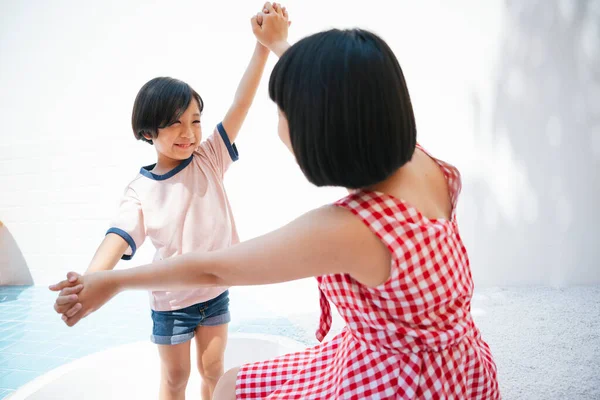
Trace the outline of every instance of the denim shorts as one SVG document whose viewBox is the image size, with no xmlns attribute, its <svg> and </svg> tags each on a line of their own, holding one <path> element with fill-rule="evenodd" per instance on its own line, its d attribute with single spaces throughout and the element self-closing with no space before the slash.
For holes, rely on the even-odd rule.
<svg viewBox="0 0 600 400">
<path fill-rule="evenodd" d="M 181 309 L 172 311 L 158 311 L 152 310 L 153 329 L 151 340 L 153 343 L 161 345 L 176 345 L 190 340 L 194 337 L 195 329 L 199 326 L 215 326 L 229 323 L 231 319 L 229 309 L 229 293 L 227 289 L 225 292 L 213 299 Z"/>
</svg>

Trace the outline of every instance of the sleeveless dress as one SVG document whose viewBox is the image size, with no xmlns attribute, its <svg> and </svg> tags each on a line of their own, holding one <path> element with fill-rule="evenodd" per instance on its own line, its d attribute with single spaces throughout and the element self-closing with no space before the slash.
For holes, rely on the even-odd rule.
<svg viewBox="0 0 600 400">
<path fill-rule="evenodd" d="M 320 293 L 321 319 L 316 335 L 321 342 L 331 327 L 330 301 L 335 305 L 347 325 L 331 340 L 299 352 L 278 357 L 270 360 L 243 365 L 237 374 L 236 395 L 239 399 L 384 399 L 500 399 L 496 368 L 488 345 L 483 341 L 470 313 L 473 285 L 467 252 L 460 237 L 455 215 L 456 205 L 461 186 L 460 174 L 455 167 L 434 158 L 444 173 L 448 183 L 453 209 L 451 219 L 429 219 L 405 201 L 380 192 L 358 191 L 334 203 L 356 215 L 388 248 L 392 256 L 391 275 L 385 283 L 373 288 L 361 284 L 345 273 L 317 277 Z"/>
</svg>

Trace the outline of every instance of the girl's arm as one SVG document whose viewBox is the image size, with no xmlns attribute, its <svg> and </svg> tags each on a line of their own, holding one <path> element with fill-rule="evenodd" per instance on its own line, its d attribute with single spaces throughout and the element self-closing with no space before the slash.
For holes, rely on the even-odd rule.
<svg viewBox="0 0 600 400">
<path fill-rule="evenodd" d="M 279 41 L 281 42 L 276 42 L 270 45 L 269 49 L 279 57 L 280 57 L 292 46 L 286 41 Z"/>
<path fill-rule="evenodd" d="M 83 283 L 83 291 L 64 291 L 58 303 L 65 302 L 68 297 L 78 296 L 78 303 L 73 312 L 69 311 L 67 325 L 72 326 L 82 318 L 100 307 L 120 291 L 134 289 L 163 290 L 178 290 L 204 286 L 224 286 L 269 284 L 334 273 L 348 273 L 360 282 L 374 286 L 386 280 L 389 275 L 390 254 L 383 243 L 357 218 L 345 209 L 329 206 L 312 211 L 274 232 L 220 251 L 187 254 L 140 267 L 124 270 L 103 272 L 78 278 L 78 283 Z M 62 282 L 54 286 L 55 290 L 60 290 L 64 287 Z"/>
<path fill-rule="evenodd" d="M 261 285 L 288 281 L 315 276 L 338 273 L 348 273 L 360 280 L 368 280 L 367 275 L 373 271 L 364 271 L 364 266 L 385 258 L 390 259 L 389 252 L 360 220 L 345 210 L 338 207 L 328 206 L 308 213 L 278 230 L 223 250 L 199 253 L 192 253 L 142 267 L 114 272 L 113 277 L 118 284 L 120 290 L 137 289 L 168 290 L 188 289 L 204 285 L 211 286 Z"/>
<path fill-rule="evenodd" d="M 238 86 L 233 102 L 225 116 L 222 122 L 231 143 L 234 143 L 247 115 L 254 98 L 263 73 L 266 62 L 269 54 L 269 50 L 257 41 L 253 55 L 247 68 Z"/>
</svg>

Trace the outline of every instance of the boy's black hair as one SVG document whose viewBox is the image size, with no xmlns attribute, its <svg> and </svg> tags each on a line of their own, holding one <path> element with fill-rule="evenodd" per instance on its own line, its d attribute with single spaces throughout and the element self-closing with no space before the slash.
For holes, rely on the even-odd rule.
<svg viewBox="0 0 600 400">
<path fill-rule="evenodd" d="M 292 148 L 298 163 L 308 180 L 318 186 L 338 186 L 355 189 L 367 187 L 384 180 L 412 158 L 416 144 L 416 126 L 410 97 L 400 65 L 389 46 L 375 34 L 360 29 L 346 30 L 333 29 L 306 37 L 287 50 L 275 66 L 270 78 L 269 95 L 287 117 Z"/>
<path fill-rule="evenodd" d="M 203 109 L 203 101 L 198 93 L 191 88 L 187 83 L 170 77 L 158 77 L 149 81 L 141 88 L 136 97 L 133 108 L 132 115 L 132 128 L 136 139 L 145 141 L 152 144 L 152 140 L 147 139 L 144 134 L 148 135 L 152 138 L 158 137 L 158 129 L 168 127 L 178 120 L 188 107 L 193 98 L 198 104 L 201 113 Z"/>
</svg>

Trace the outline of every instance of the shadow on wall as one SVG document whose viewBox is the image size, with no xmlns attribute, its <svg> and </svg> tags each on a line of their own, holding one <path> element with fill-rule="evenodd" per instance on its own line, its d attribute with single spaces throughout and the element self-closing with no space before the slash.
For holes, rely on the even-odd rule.
<svg viewBox="0 0 600 400">
<path fill-rule="evenodd" d="M 0 221 L 0 286 L 9 285 L 33 285 L 33 280 L 26 262 L 14 238 L 6 226 Z"/>
<path fill-rule="evenodd" d="M 475 147 L 480 157 L 481 173 L 471 185 L 471 203 L 480 206 L 474 243 L 470 251 L 479 268 L 485 268 L 485 284 L 500 282 L 504 284 L 542 284 L 556 286 L 580 284 L 600 284 L 600 80 L 600 0 L 579 0 L 525 1 L 513 0 L 505 2 L 506 25 L 495 74 L 497 79 L 488 103 L 480 93 L 473 93 L 474 125 L 476 130 Z"/>
</svg>

